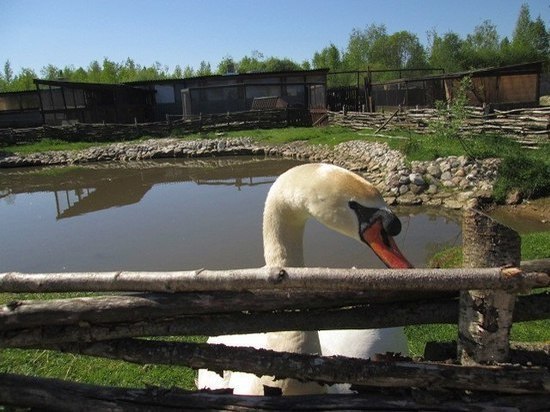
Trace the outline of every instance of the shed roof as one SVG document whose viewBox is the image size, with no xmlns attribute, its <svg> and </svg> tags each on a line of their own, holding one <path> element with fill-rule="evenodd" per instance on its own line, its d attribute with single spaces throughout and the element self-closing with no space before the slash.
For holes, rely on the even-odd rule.
<svg viewBox="0 0 550 412">
<path fill-rule="evenodd" d="M 398 79 L 382 82 L 372 83 L 376 85 L 393 84 L 414 82 L 428 80 L 435 80 L 440 79 L 442 80 L 459 78 L 470 75 L 474 77 L 483 77 L 507 74 L 534 74 L 542 72 L 542 66 L 543 62 L 538 61 L 536 62 L 526 63 L 497 67 L 492 67 L 452 73 L 428 76 L 423 77 L 407 78 Z"/>
<path fill-rule="evenodd" d="M 218 75 L 219 74 L 184 78 L 175 78 L 167 79 L 149 80 L 125 82 L 124 85 L 135 85 L 156 84 L 171 83 L 175 81 L 198 80 L 218 80 L 240 78 L 260 78 L 272 76 L 297 75 L 327 75 L 330 69 L 324 68 L 320 69 L 306 70 L 279 71 L 261 72 L 241 73 Z"/>
<path fill-rule="evenodd" d="M 129 85 L 123 84 L 101 83 L 81 82 L 77 82 L 66 80 L 55 80 L 33 79 L 34 85 L 43 85 L 59 87 L 78 88 L 87 89 L 104 90 L 108 89 L 113 90 L 131 90 L 136 91 L 143 92 L 147 93 L 148 91 L 141 89 L 137 89 Z"/>
</svg>

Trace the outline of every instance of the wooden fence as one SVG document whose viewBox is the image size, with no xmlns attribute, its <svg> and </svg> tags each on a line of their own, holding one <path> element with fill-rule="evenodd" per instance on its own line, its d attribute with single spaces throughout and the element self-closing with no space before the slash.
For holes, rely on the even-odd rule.
<svg viewBox="0 0 550 412">
<path fill-rule="evenodd" d="M 247 409 L 293 410 L 408 409 L 455 410 L 514 408 L 521 410 L 544 410 L 550 403 L 550 347 L 543 345 L 536 350 L 509 344 L 509 333 L 512 322 L 550 318 L 550 292 L 528 293 L 533 289 L 550 287 L 549 260 L 519 265 L 519 236 L 478 211 L 465 211 L 463 226 L 465 268 L 452 270 L 432 269 L 382 270 L 303 268 L 265 268 L 216 271 L 81 273 L 38 274 L 0 273 L 0 291 L 29 293 L 87 291 L 112 293 L 104 296 L 40 301 L 20 300 L 9 303 L 0 310 L 0 348 L 39 348 L 117 359 L 144 364 L 158 363 L 216 370 L 239 370 L 257 374 L 328 383 L 353 383 L 359 392 L 354 395 L 315 395 L 291 397 L 233 396 L 230 391 L 196 392 L 157 388 L 137 389 L 111 388 L 36 377 L 0 373 L 0 404 L 42 408 L 50 410 L 232 410 Z M 265 331 L 373 328 L 432 323 L 459 323 L 454 362 L 415 361 L 386 355 L 373 360 L 286 353 L 248 348 L 230 348 L 220 345 L 137 339 L 144 336 L 211 335 Z M 116 296 L 111 292 L 135 292 Z"/>
<path fill-rule="evenodd" d="M 494 133 L 514 138 L 525 146 L 531 147 L 550 142 L 550 107 L 529 108 L 504 111 L 495 110 L 491 113 L 485 113 L 481 107 L 468 107 L 469 114 L 462 129 L 463 132 L 472 134 L 487 133 Z M 407 129 L 424 134 L 429 131 L 429 123 L 439 118 L 436 109 L 421 109 L 397 110 L 391 113 L 373 112 L 329 112 L 329 122 L 357 130 L 366 129 Z"/>
<path fill-rule="evenodd" d="M 313 122 L 312 116 L 318 116 L 315 112 L 311 113 L 309 109 L 285 108 L 286 109 L 255 110 L 222 114 L 210 114 L 195 116 L 188 116 L 184 119 L 170 120 L 163 122 L 127 124 L 91 124 L 79 123 L 63 126 L 44 126 L 35 128 L 19 129 L 0 129 L 0 146 L 37 141 L 44 138 L 53 138 L 68 141 L 83 141 L 102 142 L 131 140 L 142 136 L 161 137 L 169 136 L 174 131 L 185 134 L 201 132 L 275 128 L 305 126 L 311 126 Z"/>
</svg>

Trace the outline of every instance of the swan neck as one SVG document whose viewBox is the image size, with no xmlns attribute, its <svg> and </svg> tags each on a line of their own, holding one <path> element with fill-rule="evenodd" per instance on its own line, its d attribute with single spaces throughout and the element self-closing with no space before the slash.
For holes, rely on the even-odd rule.
<svg viewBox="0 0 550 412">
<path fill-rule="evenodd" d="M 265 208 L 263 226 L 264 258 L 267 266 L 280 266 L 297 267 L 304 266 L 303 249 L 303 238 L 305 223 L 308 217 L 299 211 L 295 210 L 276 201 L 268 201 Z"/>
</svg>

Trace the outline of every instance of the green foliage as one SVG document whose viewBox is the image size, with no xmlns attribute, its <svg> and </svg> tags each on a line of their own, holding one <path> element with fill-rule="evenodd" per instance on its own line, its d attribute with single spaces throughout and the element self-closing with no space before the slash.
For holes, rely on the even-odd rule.
<svg viewBox="0 0 550 412">
<path fill-rule="evenodd" d="M 465 154 L 471 157 L 480 158 L 497 157 L 502 159 L 499 169 L 498 177 L 494 187 L 494 197 L 497 202 L 504 201 L 508 193 L 513 190 L 521 192 L 525 198 L 546 196 L 550 194 L 550 145 L 546 144 L 537 151 L 531 153 L 521 148 L 519 144 L 508 139 L 489 135 L 482 135 L 466 140 L 461 130 L 468 115 L 467 104 L 467 92 L 472 89 L 470 77 L 464 77 L 450 102 L 436 101 L 437 118 L 430 122 L 429 126 L 436 139 L 442 139 L 442 145 L 447 146 L 459 141 Z M 408 157 L 413 157 L 408 151 L 428 150 L 431 146 L 427 146 L 423 140 L 418 149 L 413 145 L 403 148 Z"/>
<path fill-rule="evenodd" d="M 550 52 L 550 34 L 547 30 L 544 21 L 539 17 L 535 20 L 531 19 L 529 8 L 525 3 L 520 7 L 520 11 L 513 34 L 512 40 L 508 45 L 508 59 L 515 62 L 540 60 L 547 59 Z"/>
<path fill-rule="evenodd" d="M 253 51 L 251 56 L 244 56 L 240 61 L 236 61 L 230 56 L 224 57 L 217 67 L 217 74 L 238 73 L 263 72 L 285 71 L 298 70 L 305 68 L 303 65 L 301 66 L 290 59 L 286 58 L 269 57 L 265 58 L 261 52 L 257 51 Z M 306 66 L 309 66 L 309 61 Z"/>
<path fill-rule="evenodd" d="M 520 191 L 525 198 L 537 197 L 541 197 L 550 195 L 550 160 L 542 161 L 530 157 L 524 152 L 519 151 L 505 156 L 500 164 L 498 178 L 494 187 L 494 197 L 497 202 L 501 202 L 505 200 L 507 193 L 513 190 Z"/>
<path fill-rule="evenodd" d="M 459 87 L 456 90 L 450 101 L 436 101 L 437 118 L 430 122 L 429 126 L 432 132 L 439 136 L 449 139 L 457 139 L 461 138 L 460 132 L 468 116 L 467 105 L 468 100 L 467 93 L 472 87 L 472 82 L 470 77 L 467 76 L 461 79 Z"/>
</svg>

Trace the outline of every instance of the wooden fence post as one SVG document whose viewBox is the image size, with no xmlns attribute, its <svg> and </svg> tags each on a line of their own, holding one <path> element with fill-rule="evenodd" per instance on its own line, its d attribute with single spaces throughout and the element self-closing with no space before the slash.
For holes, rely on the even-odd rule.
<svg viewBox="0 0 550 412">
<path fill-rule="evenodd" d="M 459 307 L 458 356 L 462 364 L 470 365 L 478 363 L 505 362 L 509 356 L 509 335 L 512 324 L 512 318 L 516 295 L 513 291 L 499 290 L 472 290 L 461 292 Z M 521 241 L 519 235 L 511 229 L 498 223 L 485 214 L 476 210 L 470 209 L 465 211 L 463 218 L 463 244 L 464 268 L 487 267 L 498 267 L 509 265 L 519 267 L 520 261 L 520 249 Z"/>
</svg>

